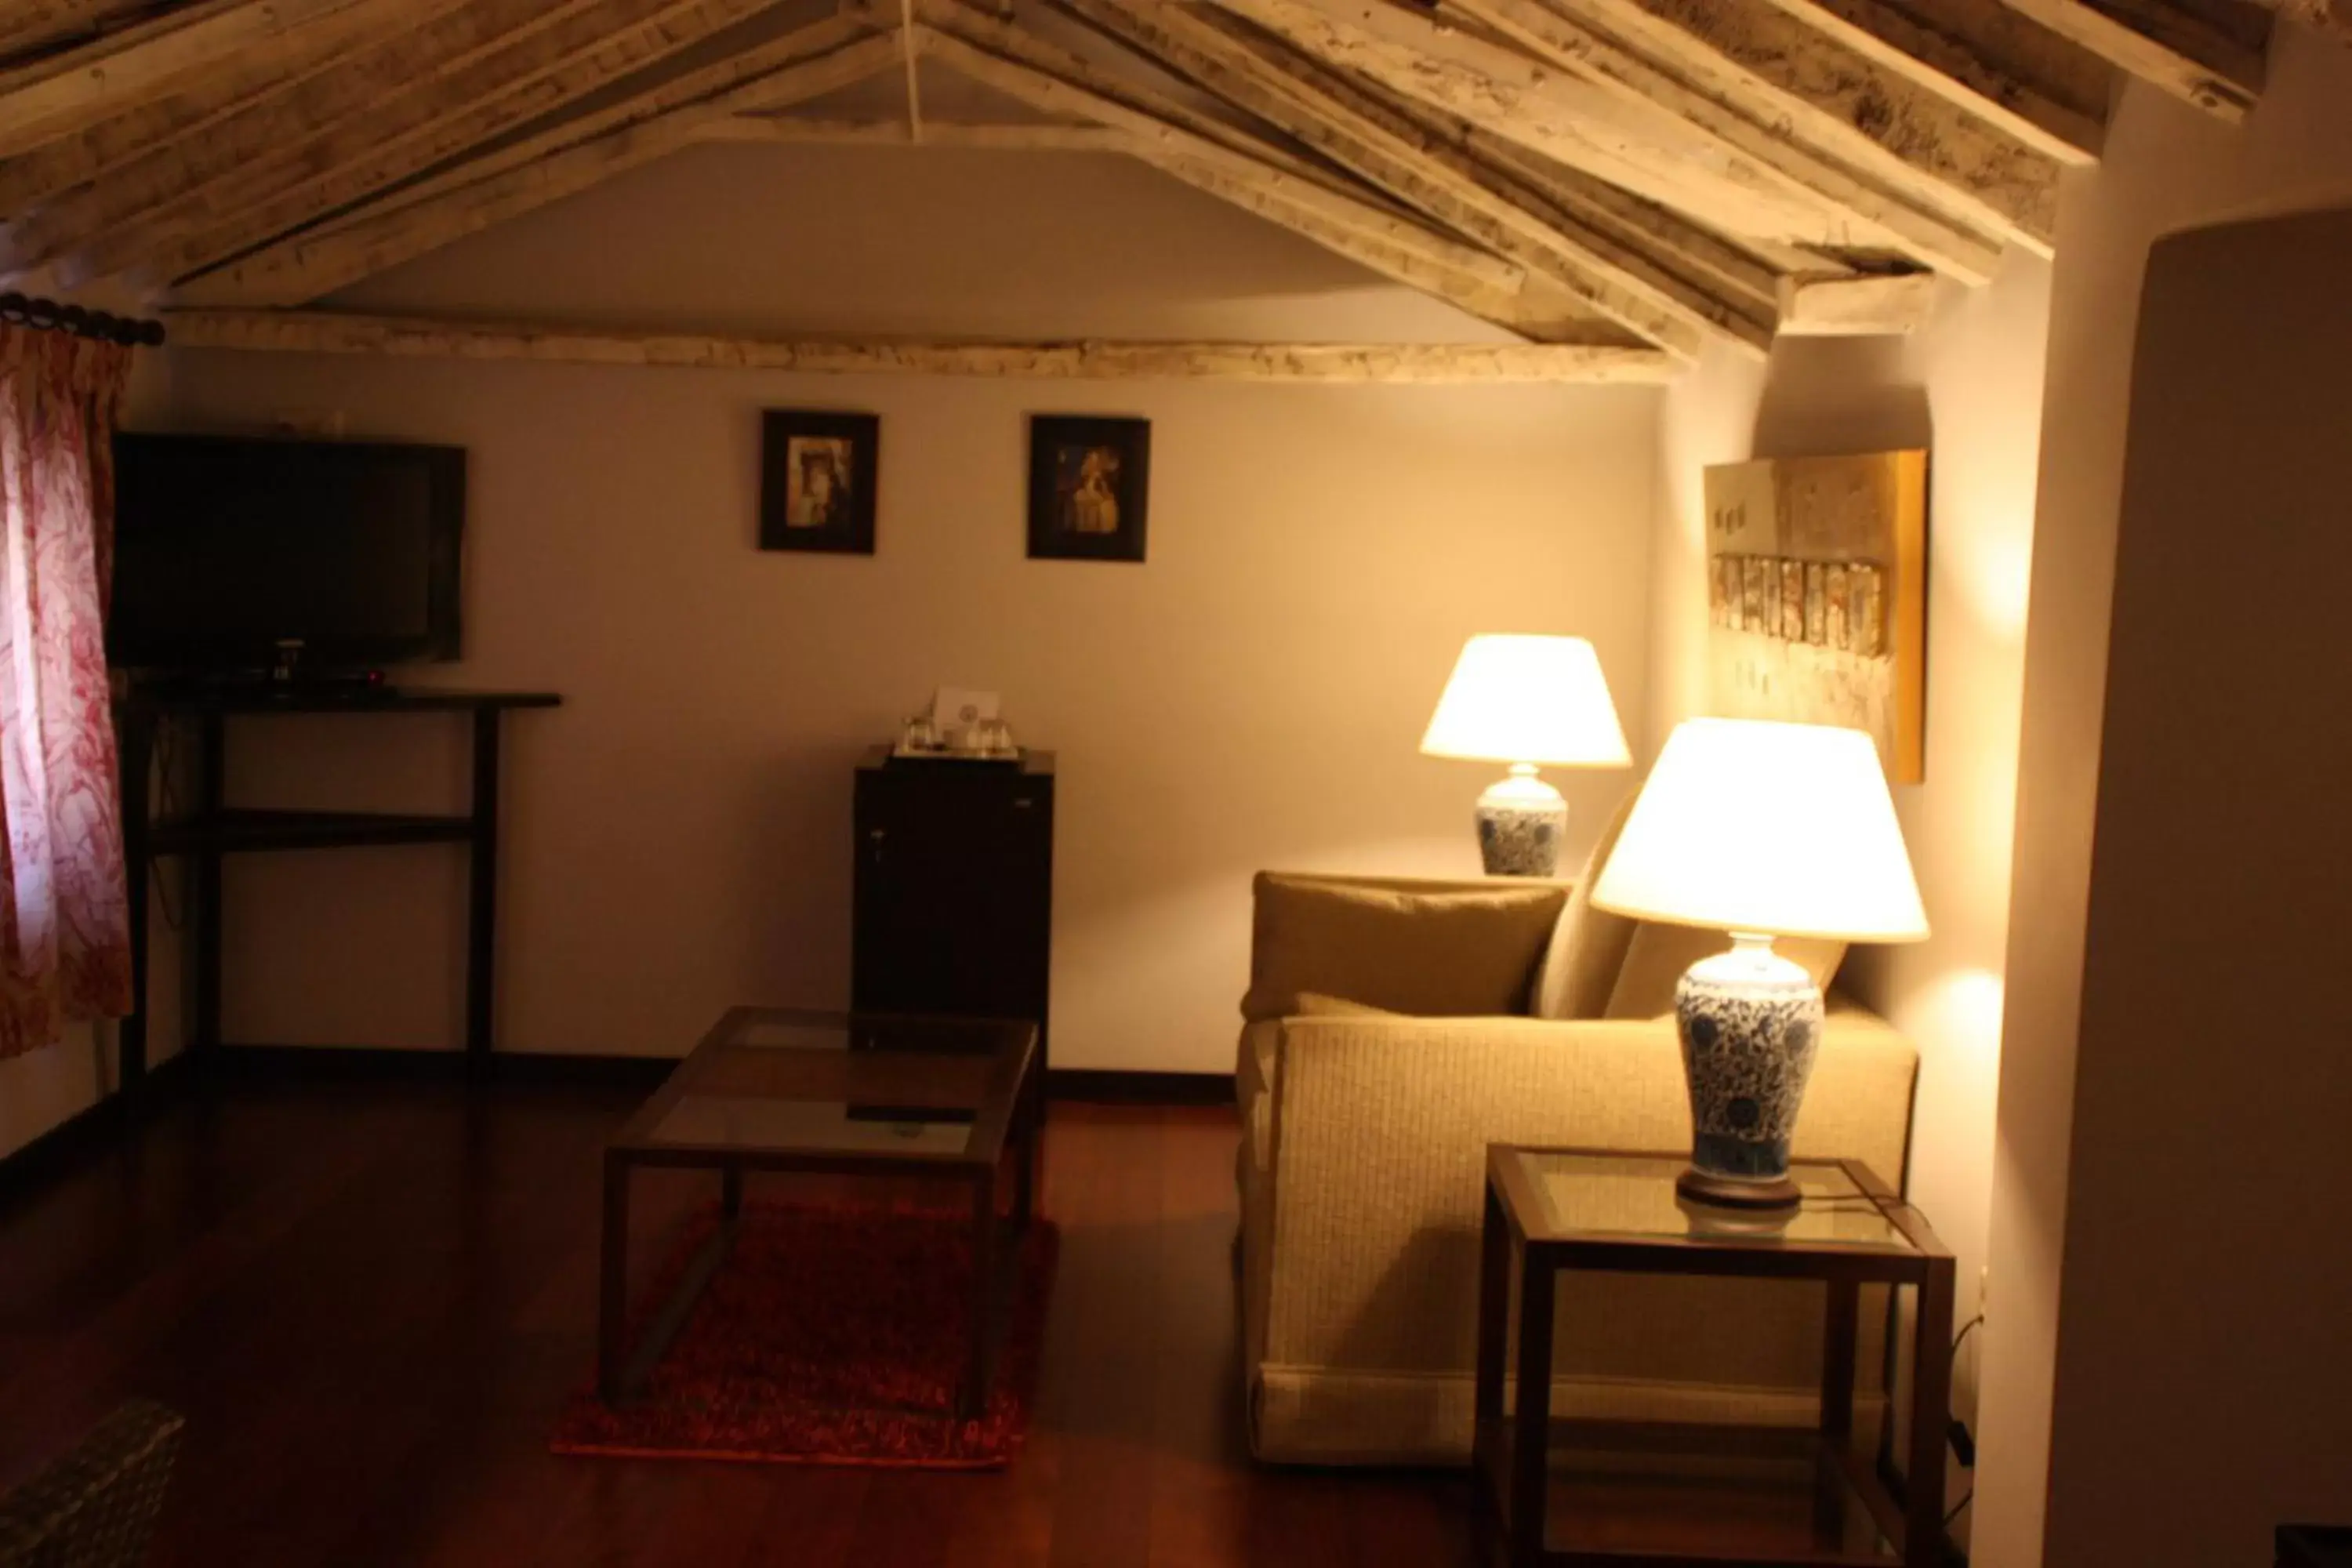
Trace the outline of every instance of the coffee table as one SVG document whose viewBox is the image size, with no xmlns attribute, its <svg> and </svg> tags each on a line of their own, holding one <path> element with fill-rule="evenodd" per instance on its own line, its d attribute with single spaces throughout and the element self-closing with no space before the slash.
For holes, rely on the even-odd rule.
<svg viewBox="0 0 2352 1568">
<path fill-rule="evenodd" d="M 956 1405 L 959 1417 L 976 1417 L 985 1407 L 1008 1290 L 1032 1213 L 1043 1105 L 1042 1083 L 1035 1070 L 1037 1027 L 1033 1022 L 742 1007 L 729 1011 L 605 1147 L 599 1318 L 599 1391 L 610 1405 L 633 1400 L 731 1247 L 740 1222 L 747 1171 L 927 1179 L 961 1184 L 971 1205 L 972 1294 L 971 1355 Z M 645 1168 L 703 1169 L 720 1176 L 720 1223 L 633 1345 L 628 1342 L 627 1294 L 631 1178 Z M 1015 1145 L 1011 1215 L 999 1214 L 999 1173 L 1008 1143 Z"/>
</svg>

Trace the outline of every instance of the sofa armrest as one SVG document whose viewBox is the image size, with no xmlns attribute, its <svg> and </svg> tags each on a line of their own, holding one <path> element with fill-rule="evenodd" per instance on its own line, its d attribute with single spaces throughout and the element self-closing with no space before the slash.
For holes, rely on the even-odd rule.
<svg viewBox="0 0 2352 1568">
<path fill-rule="evenodd" d="M 1265 1202 L 1269 1253 L 1279 1260 L 1255 1304 L 1265 1314 L 1254 1337 L 1266 1362 L 1453 1373 L 1468 1368 L 1474 1353 L 1475 1260 L 1486 1145 L 1496 1142 L 1664 1151 L 1687 1150 L 1691 1124 L 1673 1019 L 1551 1022 L 1516 1017 L 1284 1019 L 1274 1053 Z M 1842 1005 L 1832 1011 L 1793 1143 L 1797 1155 L 1859 1158 L 1893 1185 L 1902 1182 L 1917 1053 L 1901 1034 L 1865 1011 Z M 1747 1381 L 1755 1359 L 1701 1322 L 1664 1324 L 1632 1321 L 1563 1323 L 1564 1356 L 1627 1374 Z"/>
</svg>

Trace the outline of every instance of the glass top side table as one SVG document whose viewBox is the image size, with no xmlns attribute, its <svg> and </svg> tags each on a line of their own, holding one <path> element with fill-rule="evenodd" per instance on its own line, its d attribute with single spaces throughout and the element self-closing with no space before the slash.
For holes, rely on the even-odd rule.
<svg viewBox="0 0 2352 1568">
<path fill-rule="evenodd" d="M 1795 1161 L 1790 1173 L 1803 1195 L 1799 1208 L 1774 1215 L 1707 1207 L 1679 1198 L 1674 1184 L 1685 1155 L 1495 1145 L 1488 1147 L 1479 1318 L 1475 1467 L 1481 1531 L 1511 1568 L 1620 1563 L 1784 1563 L 1936 1568 L 1941 1563 L 1955 1262 L 1923 1218 L 1856 1161 Z M 1581 1270 L 1821 1280 L 1827 1289 L 1819 1428 L 1756 1427 L 1555 1420 L 1549 1412 L 1558 1278 Z M 1871 1283 L 1916 1290 L 1908 1430 L 1855 1419 L 1855 1378 L 1861 1288 Z M 1906 1465 L 1898 1477 L 1891 1459 L 1899 1441 Z"/>
</svg>

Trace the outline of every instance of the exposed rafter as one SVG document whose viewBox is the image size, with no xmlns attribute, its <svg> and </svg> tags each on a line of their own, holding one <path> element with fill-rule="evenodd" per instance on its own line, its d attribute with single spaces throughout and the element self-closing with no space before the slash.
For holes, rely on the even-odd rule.
<svg viewBox="0 0 2352 1568">
<path fill-rule="evenodd" d="M 174 311 L 169 321 L 173 342 L 194 348 L 862 374 L 908 374 L 1039 379 L 1213 379 L 1278 383 L 1430 385 L 1472 383 L 1642 383 L 1666 380 L 1680 368 L 1676 361 L 1654 350 L 1611 345 L 1505 344 L 1287 344 L 1215 342 L 1013 342 L 887 339 L 784 340 L 525 325 L 493 325 L 298 312 Z"/>
<path fill-rule="evenodd" d="M 785 0 L 0 0 L 0 275 L 42 269 L 58 285 L 110 278 L 192 306 L 291 308 L 691 146 L 719 141 L 1114 151 L 1538 345 L 1692 358 L 1711 342 L 1761 353 L 1780 332 L 1906 331 L 1942 297 L 1943 282 L 1983 283 L 2009 245 L 2050 251 L 2060 171 L 2096 161 L 2115 73 L 2126 70 L 2230 119 L 2258 97 L 2273 14 L 2346 35 L 2348 0 L 837 0 L 830 19 L 792 31 Z M 885 72 L 903 80 L 890 109 L 805 121 L 782 110 Z M 958 120 L 930 73 L 956 74 L 1043 117 L 1022 124 Z"/>
<path fill-rule="evenodd" d="M 171 148 L 37 216 L 11 237 L 19 266 L 72 251 L 66 281 L 110 275 L 142 261 L 176 276 L 241 251 L 487 141 L 757 13 L 764 0 L 484 0 L 478 5 L 358 59 L 336 75 L 265 101 L 192 148 Z M 844 39 L 856 35 L 847 24 L 833 24 Z"/>
<path fill-rule="evenodd" d="M 1145 13 L 1097 0 L 1061 0 L 1066 9 L 1118 39 L 1179 70 L 1199 85 L 1286 132 L 1366 180 L 1388 189 L 1459 233 L 1560 284 L 1600 313 L 1678 352 L 1693 352 L 1699 332 L 1715 332 L 1759 349 L 1770 340 L 1769 302 L 1709 293 L 1619 237 L 1594 232 L 1557 213 L 1547 215 L 1511 192 L 1507 177 L 1484 168 L 1465 153 L 1299 58 L 1286 61 L 1216 25 L 1216 19 L 1171 4 Z"/>
<path fill-rule="evenodd" d="M 1978 284 L 1990 279 L 2001 246 L 1990 233 L 1924 206 L 1889 185 L 1798 141 L 1786 126 L 1762 121 L 1584 24 L 1534 0 L 1453 0 L 1448 9 L 1475 17 L 1556 69 L 1580 74 L 1630 103 L 1670 110 L 1702 132 L 1724 156 L 1740 159 L 1794 199 L 1811 197 L 1838 214 L 1842 244 L 1890 247 L 1921 263 Z"/>
<path fill-rule="evenodd" d="M 88 182 L 112 177 L 142 157 L 174 147 L 194 148 L 217 134 L 237 115 L 277 94 L 292 89 L 397 35 L 418 33 L 436 27 L 446 14 L 476 0 L 366 0 L 349 16 L 350 29 L 314 27 L 295 31 L 278 48 L 241 50 L 232 61 L 206 71 L 164 98 L 100 118 L 78 132 L 0 163 L 0 215 L 17 216 Z"/>
<path fill-rule="evenodd" d="M 2105 64 L 2081 50 L 2081 60 L 2062 60 L 2070 69 L 2051 69 L 2053 55 L 2074 48 L 2053 36 L 2037 49 L 2020 41 L 2031 24 L 2003 8 L 1997 0 L 1940 0 L 1933 21 L 1921 12 L 1919 0 L 1769 0 L 1787 16 L 2066 163 L 2080 164 L 2095 161 L 2104 143 L 2104 117 L 2107 94 Z"/>
<path fill-rule="evenodd" d="M 1559 292 L 1549 304 L 1529 304 L 1530 279 L 1522 267 L 1439 232 L 1409 214 L 1309 174 L 1295 159 L 1272 163 L 1260 153 L 1243 150 L 1245 137 L 1169 100 L 1069 61 L 1030 43 L 977 29 L 970 21 L 931 12 L 940 29 L 926 42 L 926 52 L 963 75 L 1047 113 L 1074 115 L 1124 131 L 1135 140 L 1136 155 L 1197 188 L 1277 223 L 1409 286 L 1434 294 L 1489 321 L 1531 334 L 1546 335 L 1546 321 L 1581 317 L 1580 301 Z"/>
<path fill-rule="evenodd" d="M 1824 204 L 1806 192 L 1792 190 L 1744 157 L 1727 153 L 1663 108 L 1629 100 L 1513 47 L 1444 25 L 1422 12 L 1350 0 L 1217 0 L 1218 5 L 1286 38 L 1303 53 L 1367 77 L 1395 91 L 1615 184 L 1700 217 L 1722 230 L 1821 244 L 1851 238 Z"/>
<path fill-rule="evenodd" d="M 2234 122 L 2242 119 L 2261 95 L 2265 73 L 2263 53 L 2172 0 L 2004 0 L 2011 8 L 2200 109 Z"/>
<path fill-rule="evenodd" d="M 1732 110 L 1786 132 L 1792 141 L 1873 178 L 1927 211 L 1946 213 L 1974 228 L 1994 232 L 2047 254 L 2054 234 L 2058 163 L 2052 155 L 1937 95 L 1922 90 L 1907 77 L 1790 17 L 1765 0 L 1553 0 L 1553 4 L 1662 62 Z"/>
<path fill-rule="evenodd" d="M 175 299 L 195 303 L 292 305 L 308 302 L 446 244 L 585 189 L 698 142 L 709 127 L 743 111 L 776 108 L 853 85 L 898 63 L 898 40 L 880 33 L 814 53 L 811 40 L 829 45 L 838 37 L 839 23 L 828 21 L 729 62 L 713 66 L 605 110 L 593 119 L 536 136 L 256 253 L 173 292 Z"/>
<path fill-rule="evenodd" d="M 292 37 L 310 28 L 329 28 L 329 37 L 347 37 L 375 23 L 355 0 L 201 0 L 102 34 L 84 44 L 0 73 L 0 154 L 21 151 L 150 100 L 196 72 L 248 56 L 285 48 Z"/>
</svg>

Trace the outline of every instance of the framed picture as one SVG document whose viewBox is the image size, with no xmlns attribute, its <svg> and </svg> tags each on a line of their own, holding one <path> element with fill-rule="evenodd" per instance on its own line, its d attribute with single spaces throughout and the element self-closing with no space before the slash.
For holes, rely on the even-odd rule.
<svg viewBox="0 0 2352 1568">
<path fill-rule="evenodd" d="M 1924 777 L 1925 632 L 1928 454 L 1914 449 L 1834 457 L 1788 458 L 1709 468 L 1705 471 L 1709 555 L 1726 606 L 1708 627 L 1710 709 L 1720 715 L 1830 724 L 1860 729 L 1874 736 L 1891 783 L 1917 783 Z"/>
<path fill-rule="evenodd" d="M 879 426 L 877 415 L 773 409 L 763 414 L 760 548 L 763 550 L 819 552 L 871 554 L 875 553 Z"/>
<path fill-rule="evenodd" d="M 1036 416 L 1031 421 L 1028 556 L 1033 559 L 1068 559 L 1141 563 L 1145 560 L 1150 448 L 1150 422 L 1139 418 Z"/>
</svg>

